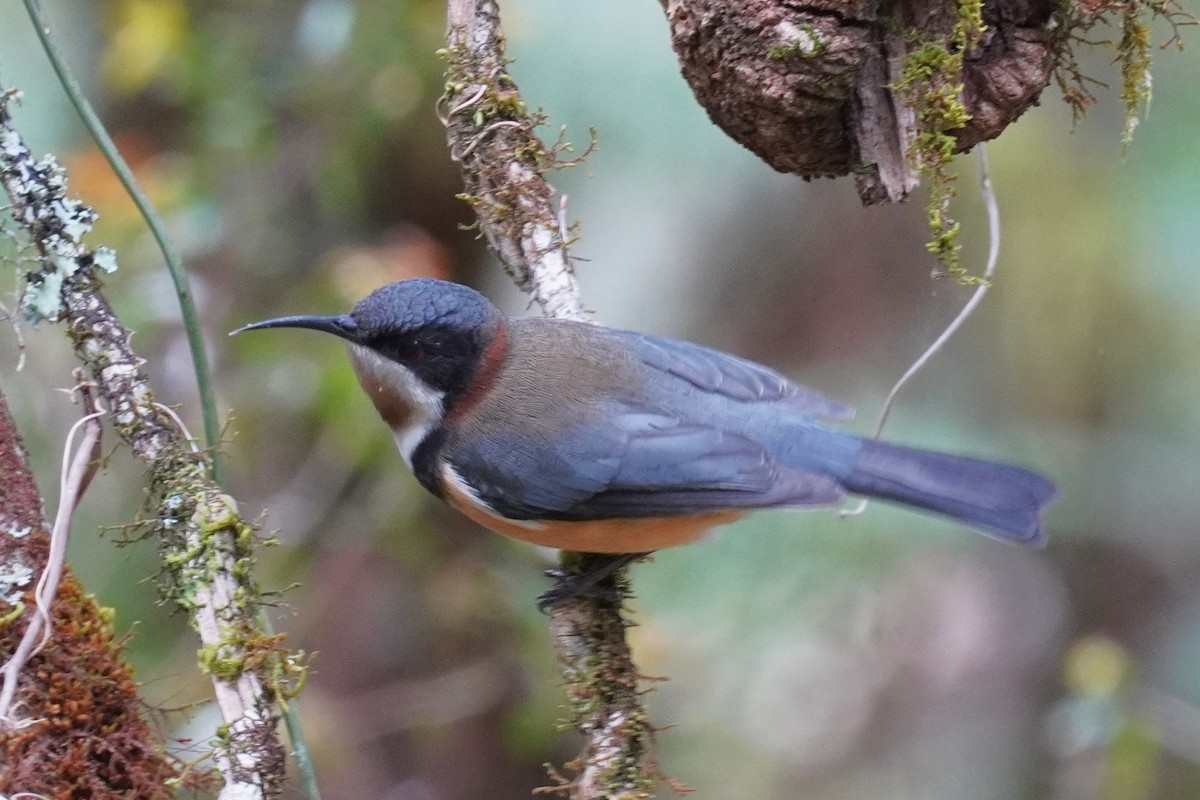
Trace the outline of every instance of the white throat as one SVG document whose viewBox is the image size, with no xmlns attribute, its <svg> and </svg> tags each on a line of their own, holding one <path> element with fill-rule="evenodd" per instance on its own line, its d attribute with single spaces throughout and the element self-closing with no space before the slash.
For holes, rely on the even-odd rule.
<svg viewBox="0 0 1200 800">
<path fill-rule="evenodd" d="M 435 390 L 404 366 L 388 359 L 361 345 L 349 343 L 350 356 L 360 383 L 380 412 L 392 427 L 394 439 L 402 457 L 411 470 L 415 450 L 432 430 L 441 422 L 444 411 L 444 393 Z M 393 422 L 389 417 L 389 410 L 403 409 L 403 422 Z"/>
</svg>

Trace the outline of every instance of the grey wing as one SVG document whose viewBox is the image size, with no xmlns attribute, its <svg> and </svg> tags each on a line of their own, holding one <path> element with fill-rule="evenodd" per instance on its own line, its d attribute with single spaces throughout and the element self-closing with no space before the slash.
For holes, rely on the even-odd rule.
<svg viewBox="0 0 1200 800">
<path fill-rule="evenodd" d="M 828 418 L 849 418 L 855 414 L 852 407 L 792 382 L 768 368 L 723 352 L 682 341 L 633 332 L 619 331 L 617 334 L 628 338 L 644 364 L 677 377 L 704 391 L 719 393 L 734 400 L 784 402 L 792 409 Z"/>
<path fill-rule="evenodd" d="M 845 496 L 836 480 L 821 473 L 784 468 L 777 464 L 760 445 L 740 435 L 655 414 L 630 412 L 604 417 L 608 425 L 584 425 L 544 441 L 510 436 L 494 436 L 453 443 L 444 457 L 484 502 L 509 519 L 591 520 L 603 518 L 688 515 L 724 509 L 834 503 Z"/>
</svg>

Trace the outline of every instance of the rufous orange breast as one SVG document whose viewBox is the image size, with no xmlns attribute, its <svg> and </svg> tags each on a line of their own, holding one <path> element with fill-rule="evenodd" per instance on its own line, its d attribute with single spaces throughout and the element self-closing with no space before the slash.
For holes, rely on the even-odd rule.
<svg viewBox="0 0 1200 800">
<path fill-rule="evenodd" d="M 444 500 L 474 522 L 497 533 L 535 544 L 566 550 L 612 554 L 648 552 L 689 543 L 715 527 L 732 522 L 742 516 L 744 512 L 726 510 L 692 515 L 640 518 L 620 518 L 584 521 L 514 520 L 503 517 L 479 501 L 462 479 L 448 464 L 442 470 Z"/>
</svg>

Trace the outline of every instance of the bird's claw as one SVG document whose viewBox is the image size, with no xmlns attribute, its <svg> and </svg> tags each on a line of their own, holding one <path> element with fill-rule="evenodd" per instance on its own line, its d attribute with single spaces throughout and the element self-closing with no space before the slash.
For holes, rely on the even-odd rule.
<svg viewBox="0 0 1200 800">
<path fill-rule="evenodd" d="M 546 614 L 552 606 L 577 597 L 585 597 L 609 605 L 619 605 L 624 598 L 623 590 L 613 581 L 613 577 L 623 568 L 647 555 L 645 552 L 611 556 L 578 572 L 556 569 L 545 570 L 544 574 L 555 581 L 554 586 L 539 595 L 535 601 L 538 609 Z"/>
<path fill-rule="evenodd" d="M 623 593 L 618 587 L 606 582 L 589 583 L 570 580 L 581 576 L 577 574 L 558 571 L 547 571 L 548 577 L 556 577 L 556 582 L 554 586 L 538 595 L 535 602 L 539 611 L 546 613 L 554 606 L 564 601 L 579 597 L 587 598 L 611 605 L 619 604 L 623 598 Z M 554 572 L 558 575 L 550 575 Z"/>
</svg>

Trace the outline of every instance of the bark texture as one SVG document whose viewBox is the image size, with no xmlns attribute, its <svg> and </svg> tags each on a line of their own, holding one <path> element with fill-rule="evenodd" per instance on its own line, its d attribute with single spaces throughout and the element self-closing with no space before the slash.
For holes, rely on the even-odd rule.
<svg viewBox="0 0 1200 800">
<path fill-rule="evenodd" d="M 909 52 L 932 42 L 953 49 L 952 32 L 965 4 L 943 0 L 806 0 L 802 3 L 791 0 L 661 0 L 684 77 L 715 124 L 776 169 L 809 178 L 855 175 L 863 203 L 903 200 L 918 182 L 909 151 L 919 132 L 916 114 L 891 87 L 901 78 Z M 978 45 L 965 53 L 961 99 L 971 119 L 953 134 L 960 152 L 996 136 L 1031 106 L 1051 79 L 1056 59 L 1048 24 L 1055 7 L 1051 0 L 987 0 L 981 11 L 986 28 Z"/>
</svg>

